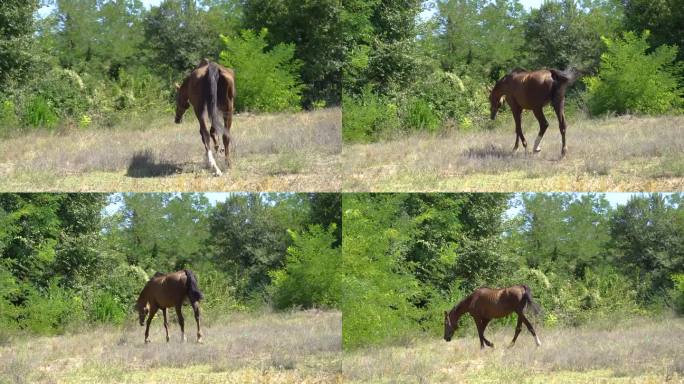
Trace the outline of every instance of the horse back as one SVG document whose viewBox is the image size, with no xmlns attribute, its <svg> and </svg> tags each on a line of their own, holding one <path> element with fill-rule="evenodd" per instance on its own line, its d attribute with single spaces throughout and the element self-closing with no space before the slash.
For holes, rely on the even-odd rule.
<svg viewBox="0 0 684 384">
<path fill-rule="evenodd" d="M 167 308 L 174 307 L 183 303 L 187 295 L 186 276 L 184 270 L 167 274 L 156 274 L 147 282 L 148 302 L 160 308 Z"/>
<path fill-rule="evenodd" d="M 482 287 L 476 290 L 473 294 L 473 298 L 471 304 L 471 311 L 475 311 L 480 317 L 492 319 L 506 316 L 518 310 L 523 300 L 524 290 L 523 286 L 515 286 L 511 287 L 496 289 Z"/>
</svg>

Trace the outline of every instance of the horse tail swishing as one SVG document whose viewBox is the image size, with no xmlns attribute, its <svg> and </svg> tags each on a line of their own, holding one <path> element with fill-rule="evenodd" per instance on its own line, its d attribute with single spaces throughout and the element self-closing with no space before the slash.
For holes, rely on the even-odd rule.
<svg viewBox="0 0 684 384">
<path fill-rule="evenodd" d="M 196 279 L 192 271 L 186 269 L 185 272 L 187 278 L 186 283 L 188 296 L 191 303 L 199 301 L 203 299 L 203 295 L 199 289 Z"/>
<path fill-rule="evenodd" d="M 205 93 L 205 100 L 207 112 L 210 118 L 212 131 L 215 130 L 222 136 L 225 130 L 225 129 L 219 117 L 219 111 L 217 106 L 218 92 L 218 82 L 220 74 L 217 65 L 212 62 L 208 62 L 207 73 L 205 80 L 207 83 L 203 89 Z"/>
<path fill-rule="evenodd" d="M 523 296 L 526 302 L 525 303 L 525 309 L 531 309 L 535 316 L 539 315 L 541 312 L 541 308 L 537 303 L 533 301 L 531 292 L 530 288 L 526 285 L 522 285 L 523 289 L 524 287 L 524 292 Z"/>
</svg>

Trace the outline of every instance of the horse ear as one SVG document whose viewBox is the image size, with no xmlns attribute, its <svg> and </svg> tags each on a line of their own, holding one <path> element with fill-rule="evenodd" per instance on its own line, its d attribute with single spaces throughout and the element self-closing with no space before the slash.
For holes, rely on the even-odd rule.
<svg viewBox="0 0 684 384">
<path fill-rule="evenodd" d="M 446 317 L 448 317 L 448 315 L 447 311 L 444 311 L 445 318 Z"/>
<path fill-rule="evenodd" d="M 181 87 L 179 83 L 178 85 L 177 81 L 175 84 L 174 82 L 174 86 L 177 92 Z"/>
</svg>

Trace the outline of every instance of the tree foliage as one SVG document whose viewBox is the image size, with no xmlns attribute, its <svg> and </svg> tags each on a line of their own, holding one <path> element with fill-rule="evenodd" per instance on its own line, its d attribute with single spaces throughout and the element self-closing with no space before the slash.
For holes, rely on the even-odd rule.
<svg viewBox="0 0 684 384">
<path fill-rule="evenodd" d="M 598 75 L 584 79 L 588 89 L 588 105 L 593 114 L 602 114 L 608 112 L 625 113 L 660 114 L 680 109 L 684 92 L 679 85 L 683 66 L 675 60 L 677 53 L 677 47 L 664 45 L 657 48 L 651 53 L 647 53 L 650 47 L 647 41 L 650 32 L 646 31 L 643 35 L 638 36 L 631 32 L 626 32 L 621 39 L 604 38 L 607 50 L 601 57 L 601 64 Z"/>
</svg>

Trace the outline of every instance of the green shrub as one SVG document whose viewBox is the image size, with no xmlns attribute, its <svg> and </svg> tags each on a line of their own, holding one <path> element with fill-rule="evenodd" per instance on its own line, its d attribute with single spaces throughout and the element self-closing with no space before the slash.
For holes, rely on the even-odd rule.
<svg viewBox="0 0 684 384">
<path fill-rule="evenodd" d="M 441 121 L 438 115 L 432 108 L 428 102 L 420 98 L 411 98 L 405 105 L 402 114 L 402 126 L 409 130 L 433 132 L 437 131 L 441 125 Z"/>
<path fill-rule="evenodd" d="M 45 292 L 41 292 L 34 288 L 27 286 L 25 295 L 26 299 L 19 315 L 19 327 L 32 333 L 43 334 L 49 334 L 62 333 L 69 327 L 74 327 L 81 323 L 86 319 L 86 315 L 82 299 L 73 293 L 58 286 L 57 282 L 53 280 L 48 287 Z"/>
<path fill-rule="evenodd" d="M 672 279 L 674 283 L 674 291 L 673 295 L 674 301 L 674 308 L 677 313 L 681 315 L 684 314 L 684 273 L 680 273 L 672 275 Z"/>
<path fill-rule="evenodd" d="M 387 98 L 374 94 L 370 88 L 365 88 L 361 95 L 355 97 L 345 94 L 343 96 L 343 103 L 344 113 L 342 118 L 343 134 L 344 140 L 348 142 L 365 142 L 374 141 L 393 131 L 397 131 L 401 125 L 398 116 L 398 110 L 396 104 L 389 102 Z"/>
<path fill-rule="evenodd" d="M 429 104 L 431 110 L 437 117 L 441 124 L 449 120 L 456 122 L 461 129 L 471 128 L 474 122 L 488 117 L 488 100 L 483 80 L 476 80 L 468 76 L 460 77 L 450 72 L 436 71 L 428 76 L 418 79 L 410 90 L 411 94 Z"/>
<path fill-rule="evenodd" d="M 84 83 L 80 75 L 74 71 L 67 69 L 57 68 L 53 68 L 33 84 L 33 93 L 42 97 L 52 108 L 53 112 L 61 118 L 70 117 L 75 117 L 87 111 L 91 105 L 91 99 L 88 97 Z"/>
<path fill-rule="evenodd" d="M 299 75 L 299 71 L 302 65 L 301 61 L 294 58 L 295 44 L 277 44 L 267 51 L 268 44 L 266 38 L 268 33 L 266 29 L 262 29 L 259 33 L 249 30 L 242 30 L 238 37 L 221 36 L 225 48 L 220 55 L 220 63 L 235 70 L 236 94 L 236 109 L 240 111 L 246 110 L 264 112 L 290 111 L 299 109 L 303 87 Z"/>
<path fill-rule="evenodd" d="M 297 306 L 305 308 L 318 307 L 333 307 L 339 303 L 341 295 L 338 270 L 341 259 L 341 248 L 333 248 L 333 244 L 336 240 L 335 235 L 335 228 L 333 224 L 328 230 L 316 225 L 309 228 L 308 232 L 300 233 L 290 232 L 293 243 L 288 249 L 284 268 L 269 272 L 272 280 L 271 291 L 275 307 L 281 309 Z"/>
<path fill-rule="evenodd" d="M 44 96 L 36 95 L 28 100 L 25 105 L 22 118 L 23 124 L 33 127 L 38 127 L 53 128 L 59 123 L 59 117 L 53 108 Z"/>
<path fill-rule="evenodd" d="M 201 290 L 204 295 L 202 303 L 203 316 L 211 321 L 212 320 L 221 316 L 228 312 L 242 311 L 247 310 L 245 306 L 238 302 L 236 295 L 236 288 L 233 279 L 227 274 L 217 269 L 215 265 L 211 263 L 204 263 L 206 264 L 195 265 L 192 269 L 196 276 Z"/>
<path fill-rule="evenodd" d="M 678 84 L 681 64 L 675 63 L 677 47 L 662 45 L 649 54 L 645 53 L 650 49 L 648 42 L 649 32 L 645 31 L 640 37 L 632 32 L 626 32 L 621 39 L 602 38 L 608 51 L 601 55 L 601 62 L 598 74 L 584 80 L 587 86 L 588 99 L 587 101 L 590 112 L 595 115 L 611 112 L 622 114 L 627 113 L 660 114 L 681 109 L 683 93 Z"/>
<path fill-rule="evenodd" d="M 106 323 L 121 324 L 126 317 L 126 311 L 123 304 L 120 300 L 111 293 L 106 291 L 96 291 L 91 301 L 88 306 L 88 314 L 89 320 L 93 322 Z"/>
<path fill-rule="evenodd" d="M 16 113 L 15 104 L 12 100 L 4 99 L 0 96 L 0 136 L 4 136 L 8 134 L 12 131 L 17 129 L 19 124 L 19 120 Z"/>
</svg>

